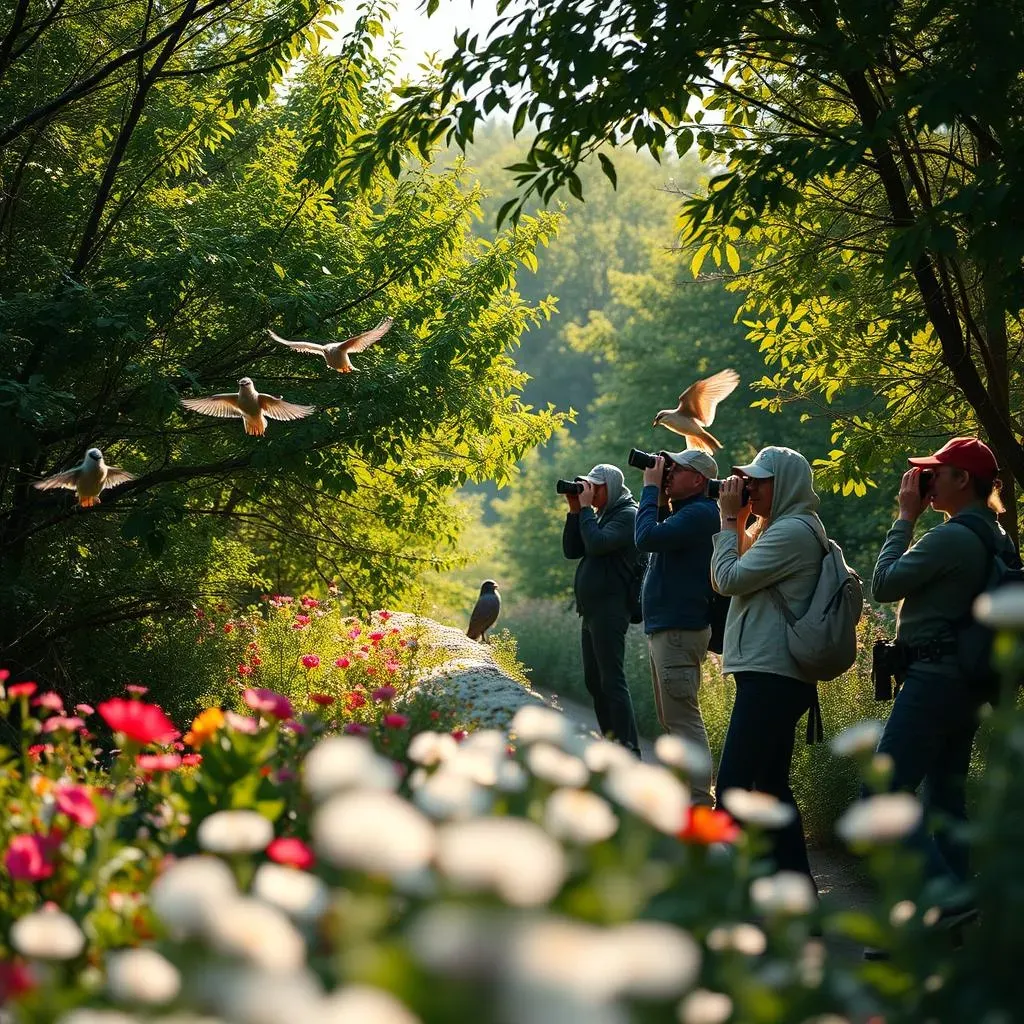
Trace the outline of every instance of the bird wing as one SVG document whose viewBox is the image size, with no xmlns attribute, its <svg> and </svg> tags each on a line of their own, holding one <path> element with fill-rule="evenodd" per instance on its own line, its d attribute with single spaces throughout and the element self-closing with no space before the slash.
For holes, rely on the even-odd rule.
<svg viewBox="0 0 1024 1024">
<path fill-rule="evenodd" d="M 718 403 L 734 391 L 740 380 L 738 373 L 731 367 L 693 384 L 680 395 L 677 411 L 692 418 L 706 426 L 713 422 Z"/>
<path fill-rule="evenodd" d="M 348 353 L 356 353 L 364 351 L 385 335 L 391 328 L 393 324 L 393 318 L 388 317 L 383 319 L 376 327 L 356 335 L 341 343 L 342 350 Z"/>
<path fill-rule="evenodd" d="M 326 345 L 310 341 L 298 340 L 286 340 L 268 328 L 267 332 L 270 337 L 277 342 L 290 348 L 295 351 L 311 354 L 315 354 L 323 356 Z"/>
<path fill-rule="evenodd" d="M 467 635 L 473 638 L 490 627 L 497 619 L 500 609 L 500 600 L 490 600 L 497 595 L 487 594 L 479 598 L 471 614 Z"/>
<path fill-rule="evenodd" d="M 304 418 L 316 410 L 314 406 L 305 405 L 287 402 L 280 398 L 260 393 L 259 398 L 260 407 L 268 418 L 281 421 L 289 421 Z"/>
<path fill-rule="evenodd" d="M 228 393 L 199 398 L 187 398 L 181 399 L 181 404 L 190 410 L 211 416 L 224 417 L 234 417 L 242 414 L 239 404 L 238 395 Z"/>
<path fill-rule="evenodd" d="M 58 473 L 38 481 L 34 482 L 33 486 L 38 489 L 45 490 L 61 488 L 76 489 L 80 470 L 78 468 Z"/>
<path fill-rule="evenodd" d="M 122 483 L 135 479 L 134 475 L 120 467 L 107 465 L 107 475 L 104 482 L 104 487 L 114 487 Z"/>
</svg>

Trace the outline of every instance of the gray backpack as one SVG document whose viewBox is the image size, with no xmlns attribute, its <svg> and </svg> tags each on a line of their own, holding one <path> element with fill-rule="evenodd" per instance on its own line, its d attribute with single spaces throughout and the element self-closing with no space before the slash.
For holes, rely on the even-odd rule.
<svg viewBox="0 0 1024 1024">
<path fill-rule="evenodd" d="M 829 538 L 825 543 L 819 577 L 806 612 L 798 620 L 776 586 L 768 588 L 770 596 L 785 618 L 788 650 L 800 668 L 814 681 L 831 681 L 850 669 L 857 658 L 857 627 L 863 611 L 863 591 L 861 578 L 846 562 L 841 547 Z M 800 519 L 822 544 L 822 537 L 807 520 Z"/>
</svg>

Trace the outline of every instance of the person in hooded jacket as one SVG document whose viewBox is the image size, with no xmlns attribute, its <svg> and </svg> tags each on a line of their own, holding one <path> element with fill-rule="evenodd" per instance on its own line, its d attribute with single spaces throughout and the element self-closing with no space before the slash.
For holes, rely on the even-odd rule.
<svg viewBox="0 0 1024 1024">
<path fill-rule="evenodd" d="M 719 499 L 723 528 L 715 537 L 710 577 L 717 592 L 732 596 L 725 628 L 723 670 L 735 677 L 736 695 L 718 772 L 717 801 L 731 788 L 768 792 L 793 809 L 789 823 L 771 832 L 776 868 L 811 875 L 801 818 L 789 781 L 797 722 L 808 712 L 818 712 L 816 685 L 802 671 L 789 652 L 785 618 L 771 591 L 776 589 L 798 618 L 807 610 L 818 579 L 828 535 L 816 513 L 819 504 L 809 463 L 798 451 L 783 447 L 762 448 L 750 465 L 733 467 L 733 474 L 722 483 Z M 750 501 L 744 505 L 742 491 L 747 487 Z M 756 522 L 747 529 L 751 514 Z"/>
<path fill-rule="evenodd" d="M 625 639 L 630 620 L 630 591 L 636 555 L 634 533 L 637 505 L 625 483 L 622 471 L 611 464 L 598 464 L 585 476 L 575 478 L 585 486 L 581 495 L 565 495 L 569 506 L 562 538 L 564 557 L 579 560 L 574 579 L 576 609 L 581 618 L 581 645 L 585 685 L 592 698 L 600 731 L 640 755 L 639 737 L 631 697 L 624 671 Z"/>
</svg>

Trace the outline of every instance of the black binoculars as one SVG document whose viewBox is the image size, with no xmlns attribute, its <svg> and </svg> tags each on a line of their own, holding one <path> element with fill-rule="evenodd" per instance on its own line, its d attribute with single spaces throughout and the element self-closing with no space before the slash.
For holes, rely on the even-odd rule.
<svg viewBox="0 0 1024 1024">
<path fill-rule="evenodd" d="M 882 701 L 892 700 L 906 676 L 907 664 L 906 651 L 903 645 L 895 641 L 880 639 L 873 643 L 871 674 L 875 699 Z"/>
<path fill-rule="evenodd" d="M 583 492 L 584 486 L 581 482 L 562 479 L 557 479 L 555 487 L 556 493 L 560 495 L 579 495 Z"/>
<path fill-rule="evenodd" d="M 649 453 L 634 448 L 630 450 L 627 459 L 628 465 L 639 470 L 645 470 L 651 468 L 655 465 L 656 459 L 659 455 L 667 460 L 667 452 Z"/>
<path fill-rule="evenodd" d="M 935 470 L 926 468 L 920 471 L 918 480 L 920 497 L 924 499 L 930 487 L 935 474 Z"/>
<path fill-rule="evenodd" d="M 705 494 L 710 498 L 714 500 L 718 500 L 723 481 L 718 479 L 710 479 L 705 489 Z M 744 483 L 741 493 L 741 506 L 746 506 L 750 500 L 750 492 L 748 486 Z"/>
</svg>

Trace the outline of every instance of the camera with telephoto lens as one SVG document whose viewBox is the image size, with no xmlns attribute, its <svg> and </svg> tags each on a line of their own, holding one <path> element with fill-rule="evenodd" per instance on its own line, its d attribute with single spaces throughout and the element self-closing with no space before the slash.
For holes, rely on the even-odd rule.
<svg viewBox="0 0 1024 1024">
<path fill-rule="evenodd" d="M 934 469 L 921 469 L 918 480 L 920 497 L 924 500 L 934 478 L 935 473 Z"/>
<path fill-rule="evenodd" d="M 723 480 L 715 479 L 709 479 L 705 491 L 706 496 L 714 500 L 718 501 Z M 748 486 L 744 483 L 741 494 L 741 507 L 746 506 L 750 500 L 750 492 Z"/>
<path fill-rule="evenodd" d="M 572 481 L 559 478 L 556 482 L 556 493 L 560 495 L 581 495 L 584 489 L 584 484 L 578 481 Z"/>
<path fill-rule="evenodd" d="M 645 470 L 654 467 L 658 454 L 667 459 L 666 452 L 661 452 L 656 454 L 648 453 L 638 449 L 631 449 L 627 458 L 628 465 L 639 470 Z"/>
<path fill-rule="evenodd" d="M 879 639 L 873 643 L 871 674 L 875 699 L 882 701 L 892 700 L 906 676 L 907 662 L 905 649 L 899 642 Z"/>
</svg>

